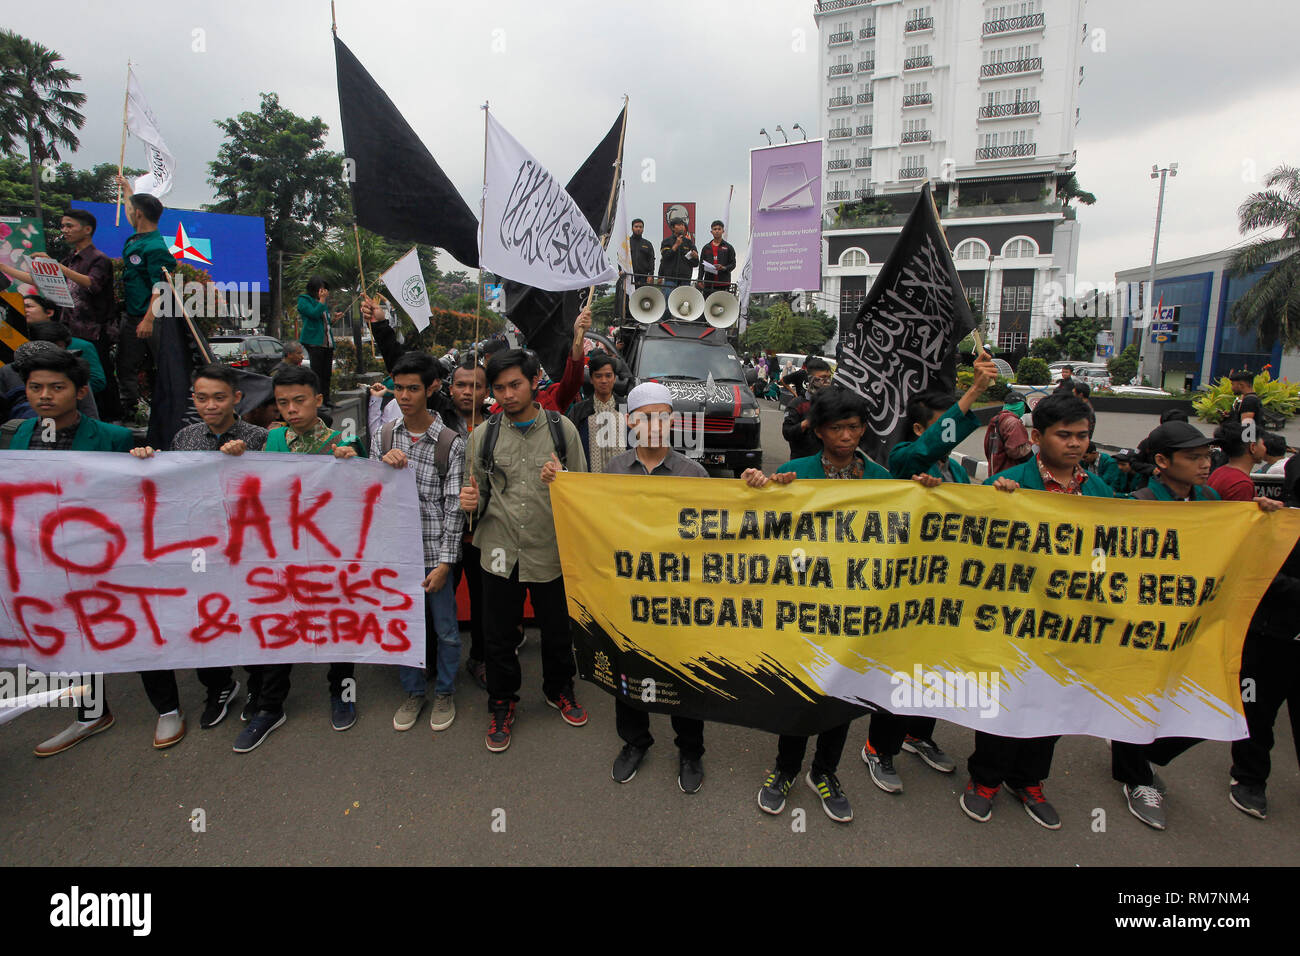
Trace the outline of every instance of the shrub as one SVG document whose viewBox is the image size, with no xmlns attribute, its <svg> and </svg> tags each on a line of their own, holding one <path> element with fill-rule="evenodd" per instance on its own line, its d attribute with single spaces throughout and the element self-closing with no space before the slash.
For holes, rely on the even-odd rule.
<svg viewBox="0 0 1300 956">
<path fill-rule="evenodd" d="M 1016 384 L 1029 385 L 1046 385 L 1051 383 L 1051 375 L 1047 364 L 1042 358 L 1024 357 L 1016 367 Z"/>
<path fill-rule="evenodd" d="M 1281 380 L 1273 380 L 1267 366 L 1254 380 L 1254 388 L 1267 414 L 1288 418 L 1295 415 L 1300 406 L 1300 384 Z M 1224 376 L 1193 401 L 1194 408 L 1201 419 L 1209 423 L 1221 422 L 1231 409 L 1235 400 L 1229 380 Z"/>
<path fill-rule="evenodd" d="M 1108 360 L 1107 367 L 1113 385 L 1126 385 L 1136 377 L 1139 358 L 1136 344 L 1129 344 L 1116 356 Z"/>
<path fill-rule="evenodd" d="M 999 376 L 993 384 L 991 384 L 984 394 L 984 398 L 991 401 L 1005 401 L 1009 394 L 1014 391 L 1011 387 L 1010 382 L 1005 377 Z"/>
</svg>

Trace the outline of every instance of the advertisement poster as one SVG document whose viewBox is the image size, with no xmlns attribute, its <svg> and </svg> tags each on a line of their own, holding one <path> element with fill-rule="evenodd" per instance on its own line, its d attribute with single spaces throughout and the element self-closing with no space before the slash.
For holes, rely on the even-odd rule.
<svg viewBox="0 0 1300 956">
<path fill-rule="evenodd" d="M 667 238 L 672 232 L 670 222 L 676 218 L 684 218 L 687 222 L 687 233 L 693 237 L 698 247 L 699 239 L 696 233 L 696 204 L 692 202 L 664 202 L 663 207 L 663 217 L 662 222 L 663 234 L 661 238 Z"/>
<path fill-rule="evenodd" d="M 751 149 L 750 208 L 752 236 L 752 294 L 819 289 L 821 281 L 821 250 L 822 140 L 816 140 Z"/>
</svg>

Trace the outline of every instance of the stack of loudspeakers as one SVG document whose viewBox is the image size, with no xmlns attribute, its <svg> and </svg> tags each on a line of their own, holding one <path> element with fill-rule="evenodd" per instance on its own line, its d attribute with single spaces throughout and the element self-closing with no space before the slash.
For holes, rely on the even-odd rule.
<svg viewBox="0 0 1300 956">
<path fill-rule="evenodd" d="M 715 291 L 706 299 L 701 292 L 692 286 L 685 285 L 676 287 L 666 299 L 660 289 L 651 284 L 637 288 L 627 302 L 630 316 L 642 324 L 651 324 L 666 319 L 685 321 L 695 321 L 703 317 L 708 324 L 719 329 L 728 328 L 736 323 L 739 317 L 739 301 L 736 295 L 726 290 Z"/>
</svg>

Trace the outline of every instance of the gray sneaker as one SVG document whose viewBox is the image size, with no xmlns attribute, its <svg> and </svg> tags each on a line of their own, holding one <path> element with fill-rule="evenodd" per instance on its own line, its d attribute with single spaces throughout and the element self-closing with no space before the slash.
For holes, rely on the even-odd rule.
<svg viewBox="0 0 1300 956">
<path fill-rule="evenodd" d="M 453 697 L 449 694 L 445 695 L 439 694 L 435 696 L 430 722 L 430 728 L 434 731 L 441 731 L 446 729 L 454 722 L 456 711 Z"/>
<path fill-rule="evenodd" d="M 897 793 L 902 791 L 903 785 L 901 779 L 897 773 L 891 757 L 879 754 L 866 742 L 861 752 L 861 756 L 868 768 L 872 780 L 879 788 L 888 793 Z"/>
<path fill-rule="evenodd" d="M 944 773 L 954 773 L 956 764 L 933 740 L 926 740 L 908 735 L 901 746 L 903 750 L 917 755 L 929 766 L 936 771 Z"/>
<path fill-rule="evenodd" d="M 1136 818 L 1155 829 L 1166 830 L 1166 819 L 1163 796 L 1154 786 L 1142 785 L 1131 787 L 1125 783 L 1122 789 L 1129 809 Z"/>
<path fill-rule="evenodd" d="M 406 731 L 411 729 L 418 719 L 426 703 L 426 697 L 422 694 L 409 694 L 407 698 L 398 709 L 393 719 L 393 728 L 398 731 Z"/>
</svg>

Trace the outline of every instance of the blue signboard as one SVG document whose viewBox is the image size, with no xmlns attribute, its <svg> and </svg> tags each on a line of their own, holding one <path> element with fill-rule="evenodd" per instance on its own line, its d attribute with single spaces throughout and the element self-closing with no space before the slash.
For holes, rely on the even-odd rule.
<svg viewBox="0 0 1300 956">
<path fill-rule="evenodd" d="M 166 208 L 159 224 L 159 231 L 177 260 L 206 271 L 216 282 L 257 283 L 261 291 L 270 291 L 264 219 L 260 217 L 223 214 L 180 209 Z M 120 257 L 124 243 L 133 232 L 123 211 L 120 226 L 114 226 L 115 205 L 73 200 L 72 207 L 89 211 L 97 218 L 97 224 L 93 239 L 95 246 L 111 258 Z"/>
</svg>

